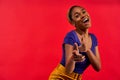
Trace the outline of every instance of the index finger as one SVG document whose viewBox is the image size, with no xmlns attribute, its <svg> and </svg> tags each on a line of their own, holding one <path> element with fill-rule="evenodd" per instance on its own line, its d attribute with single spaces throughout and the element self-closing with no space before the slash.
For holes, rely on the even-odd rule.
<svg viewBox="0 0 120 80">
<path fill-rule="evenodd" d="M 74 50 L 78 50 L 78 44 L 76 43 L 74 43 Z"/>
</svg>

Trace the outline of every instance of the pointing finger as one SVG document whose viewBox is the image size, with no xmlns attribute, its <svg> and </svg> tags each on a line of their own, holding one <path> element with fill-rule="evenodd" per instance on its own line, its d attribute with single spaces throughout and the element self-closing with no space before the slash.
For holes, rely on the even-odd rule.
<svg viewBox="0 0 120 80">
<path fill-rule="evenodd" d="M 78 50 L 78 44 L 76 43 L 74 43 L 74 50 Z"/>
</svg>

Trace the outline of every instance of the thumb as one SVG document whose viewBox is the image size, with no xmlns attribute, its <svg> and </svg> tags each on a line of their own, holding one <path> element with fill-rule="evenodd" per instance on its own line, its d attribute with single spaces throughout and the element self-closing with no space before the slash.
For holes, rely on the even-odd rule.
<svg viewBox="0 0 120 80">
<path fill-rule="evenodd" d="M 76 43 L 74 43 L 74 50 L 78 50 L 78 44 Z"/>
<path fill-rule="evenodd" d="M 80 49 L 83 45 L 82 43 L 79 47 L 78 45 L 78 49 Z"/>
</svg>

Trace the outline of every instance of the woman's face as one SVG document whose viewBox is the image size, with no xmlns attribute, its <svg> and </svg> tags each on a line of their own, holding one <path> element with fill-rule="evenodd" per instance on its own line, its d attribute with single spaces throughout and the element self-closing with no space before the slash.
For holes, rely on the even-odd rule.
<svg viewBox="0 0 120 80">
<path fill-rule="evenodd" d="M 91 26 L 91 22 L 90 17 L 88 13 L 84 8 L 80 7 L 77 7 L 73 8 L 73 9 L 71 13 L 72 21 L 75 25 L 76 28 L 85 29 L 89 28 Z"/>
</svg>

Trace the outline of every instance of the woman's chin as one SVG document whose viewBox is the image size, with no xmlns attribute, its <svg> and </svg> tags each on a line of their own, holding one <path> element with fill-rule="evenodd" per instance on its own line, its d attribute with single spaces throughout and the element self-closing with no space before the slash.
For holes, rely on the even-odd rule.
<svg viewBox="0 0 120 80">
<path fill-rule="evenodd" d="M 84 27 L 88 29 L 89 28 L 91 27 L 91 24 L 85 24 Z"/>
</svg>

